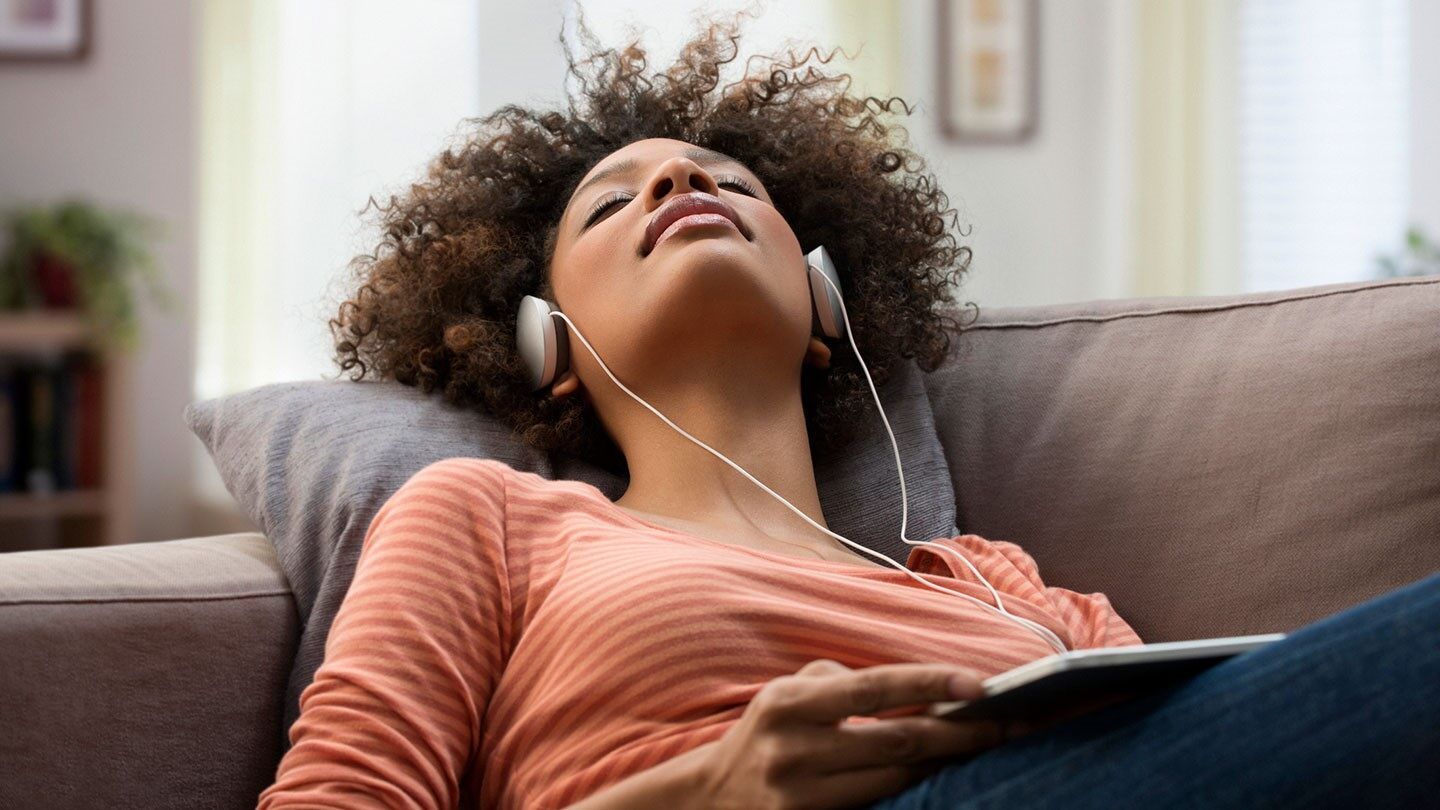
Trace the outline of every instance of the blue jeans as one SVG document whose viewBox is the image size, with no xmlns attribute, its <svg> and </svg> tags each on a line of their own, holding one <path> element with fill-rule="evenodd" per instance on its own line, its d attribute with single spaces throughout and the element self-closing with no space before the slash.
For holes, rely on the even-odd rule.
<svg viewBox="0 0 1440 810">
<path fill-rule="evenodd" d="M 872 810 L 906 810 L 966 808 L 1303 808 L 1395 808 L 1440 807 L 1440 577 L 1437 573 L 1295 630 L 1284 639 L 1227 660 L 1172 688 L 1070 719 L 943 768 L 900 793 L 871 805 Z"/>
</svg>

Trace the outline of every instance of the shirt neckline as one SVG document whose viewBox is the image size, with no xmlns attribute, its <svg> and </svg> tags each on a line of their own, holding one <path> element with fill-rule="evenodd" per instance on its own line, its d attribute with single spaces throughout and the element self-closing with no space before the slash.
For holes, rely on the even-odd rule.
<svg viewBox="0 0 1440 810">
<path fill-rule="evenodd" d="M 819 559 L 806 558 L 778 552 L 771 552 L 746 546 L 715 540 L 653 522 L 633 514 L 612 501 L 594 485 L 581 481 L 582 485 L 590 489 L 608 511 L 637 526 L 662 532 L 677 538 L 709 546 L 730 549 L 779 562 L 804 564 L 866 573 L 908 575 L 894 567 L 877 561 L 874 565 Z"/>
</svg>

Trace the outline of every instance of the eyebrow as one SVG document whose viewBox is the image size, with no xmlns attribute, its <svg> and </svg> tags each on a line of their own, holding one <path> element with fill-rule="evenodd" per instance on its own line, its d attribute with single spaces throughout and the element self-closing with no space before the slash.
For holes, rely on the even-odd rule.
<svg viewBox="0 0 1440 810">
<path fill-rule="evenodd" d="M 620 160 L 601 170 L 580 185 L 573 194 L 572 198 L 578 197 L 587 187 L 611 177 L 633 171 L 639 164 L 634 158 Z M 722 153 L 701 147 L 693 147 L 683 152 L 684 156 L 696 161 L 702 165 L 713 165 L 721 163 L 731 163 L 743 165 L 738 161 Z"/>
</svg>

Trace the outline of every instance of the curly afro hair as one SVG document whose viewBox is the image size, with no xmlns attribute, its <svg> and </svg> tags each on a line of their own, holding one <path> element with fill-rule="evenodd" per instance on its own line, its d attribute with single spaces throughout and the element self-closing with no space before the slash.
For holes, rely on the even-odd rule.
<svg viewBox="0 0 1440 810">
<path fill-rule="evenodd" d="M 426 176 L 383 207 L 370 200 L 381 217 L 382 241 L 373 253 L 356 257 L 349 266 L 360 285 L 330 322 L 340 369 L 418 387 L 427 394 L 439 389 L 448 403 L 481 410 L 507 422 L 524 443 L 548 453 L 566 454 L 628 476 L 623 456 L 584 397 L 557 398 L 531 389 L 514 338 L 519 302 L 527 293 L 553 300 L 548 276 L 558 221 L 576 185 L 598 161 L 628 143 L 661 136 L 723 152 L 747 165 L 763 182 L 805 251 L 823 243 L 836 262 L 854 335 L 877 386 L 884 384 L 898 363 L 913 358 L 924 371 L 933 371 L 947 355 L 951 334 L 966 326 L 955 320 L 952 295 L 969 267 L 971 250 L 959 245 L 945 222 L 956 214 L 921 158 L 896 142 L 909 133 L 880 119 L 897 103 L 909 115 L 904 99 L 851 96 L 849 74 L 828 75 L 810 62 L 828 65 L 836 51 L 749 57 L 743 77 L 718 89 L 722 66 L 736 59 L 740 12 L 728 20 L 708 19 L 667 70 L 646 76 L 646 54 L 637 38 L 619 49 L 602 48 L 581 17 L 577 29 L 591 52 L 577 64 L 562 30 L 559 38 L 581 98 L 568 90 L 564 112 L 507 105 L 486 116 L 464 122 L 475 130 L 431 161 Z M 875 422 L 869 389 L 848 342 L 827 340 L 833 351 L 829 370 L 804 365 L 801 395 L 813 454 L 820 455 L 844 447 Z"/>
</svg>

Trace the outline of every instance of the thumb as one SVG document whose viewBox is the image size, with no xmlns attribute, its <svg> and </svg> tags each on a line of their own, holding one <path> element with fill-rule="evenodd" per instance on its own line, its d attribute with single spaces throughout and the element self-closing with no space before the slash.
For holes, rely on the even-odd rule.
<svg viewBox="0 0 1440 810">
<path fill-rule="evenodd" d="M 795 677 L 825 677 L 852 672 L 851 668 L 831 659 L 814 659 L 795 672 Z"/>
</svg>

